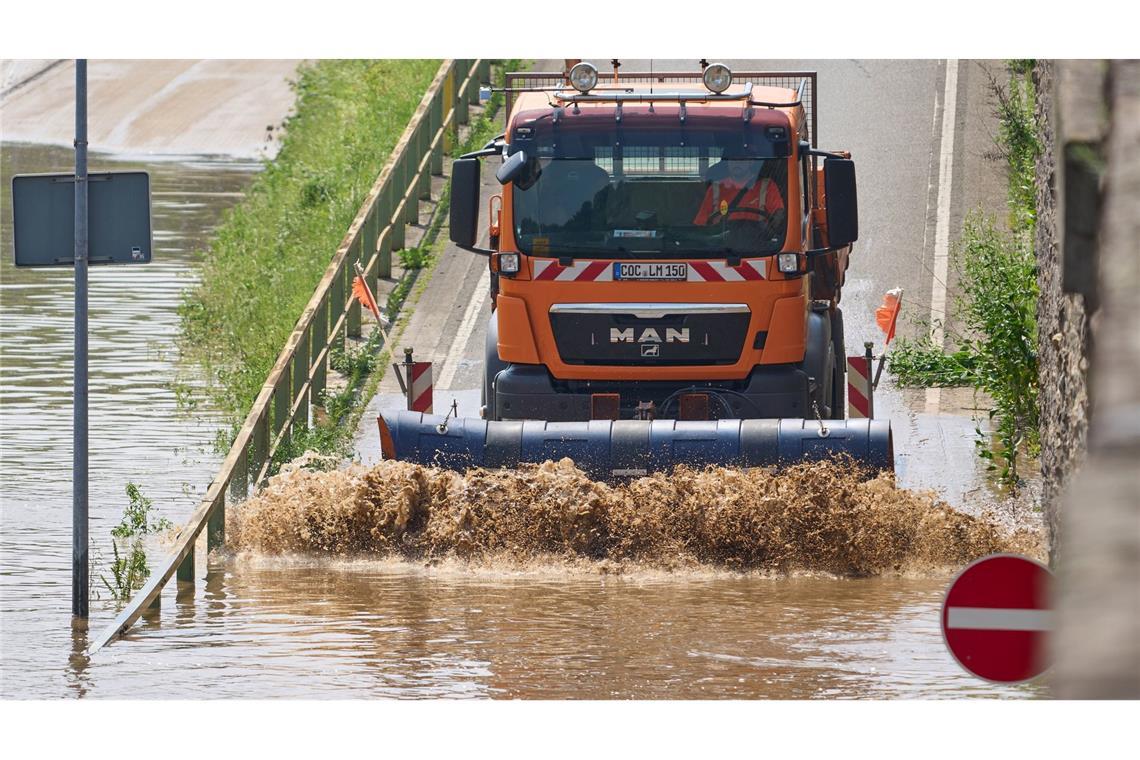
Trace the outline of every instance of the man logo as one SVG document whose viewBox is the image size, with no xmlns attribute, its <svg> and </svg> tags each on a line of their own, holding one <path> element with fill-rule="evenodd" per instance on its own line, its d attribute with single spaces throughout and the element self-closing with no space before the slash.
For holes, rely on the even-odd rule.
<svg viewBox="0 0 1140 760">
<path fill-rule="evenodd" d="M 647 343 L 641 345 L 641 356 L 644 358 L 660 358 L 660 350 L 661 346 L 660 343 Z"/>
<path fill-rule="evenodd" d="M 610 327 L 610 343 L 630 343 L 635 342 L 643 344 L 658 343 L 662 342 L 660 334 L 656 328 L 646 328 L 635 338 L 635 328 L 620 328 Z M 690 339 L 689 327 L 679 329 L 665 328 L 665 343 L 688 343 Z"/>
</svg>

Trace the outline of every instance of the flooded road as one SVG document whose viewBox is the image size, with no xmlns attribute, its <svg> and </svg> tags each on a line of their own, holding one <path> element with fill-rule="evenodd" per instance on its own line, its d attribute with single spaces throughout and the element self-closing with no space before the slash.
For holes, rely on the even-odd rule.
<svg viewBox="0 0 1140 760">
<path fill-rule="evenodd" d="M 906 579 L 767 578 L 726 573 L 641 573 L 622 578 L 548 566 L 527 570 L 474 570 L 461 563 L 426 569 L 402 562 L 269 560 L 232 560 L 216 566 L 217 575 L 200 590 L 197 603 L 168 604 L 157 621 L 141 624 L 129 638 L 94 656 L 54 668 L 35 688 L 42 695 L 203 698 L 248 697 L 339 698 L 391 697 L 578 698 L 834 698 L 1039 697 L 1041 686 L 998 687 L 970 677 L 945 653 L 937 621 L 946 578 Z"/>
<path fill-rule="evenodd" d="M 127 502 L 125 484 L 135 482 L 160 513 L 176 521 L 186 516 L 211 479 L 220 457 L 212 449 L 218 417 L 204 407 L 187 416 L 178 412 L 174 383 L 195 384 L 194 367 L 179 367 L 175 345 L 181 290 L 195 284 L 197 261 L 223 211 L 238 200 L 259 165 L 251 162 L 192 160 L 144 164 L 118 162 L 92 155 L 91 170 L 143 169 L 151 173 L 154 258 L 148 266 L 94 267 L 90 273 L 90 503 L 94 564 L 91 583 L 97 593 L 111 557 L 110 528 L 117 523 Z M 12 263 L 10 188 L 12 174 L 70 170 L 74 152 L 62 148 L 5 144 L 0 149 L 0 238 L 0 419 L 3 486 L 0 522 L 0 648 L 5 696 L 46 696 L 37 687 L 46 672 L 64 662 L 69 649 L 71 522 L 73 275 L 71 268 L 17 270 Z M 108 619 L 113 610 L 105 600 L 93 602 L 93 620 Z"/>
<path fill-rule="evenodd" d="M 197 587 L 179 596 L 169 583 L 158 615 L 132 629 L 127 638 L 88 658 L 86 632 L 70 628 L 71 271 L 15 272 L 10 263 L 9 177 L 14 172 L 66 170 L 72 154 L 68 150 L 3 146 L 3 276 L 0 336 L 3 503 L 0 518 L 0 696 L 7 698 L 441 697 L 542 698 L 936 698 L 1045 696 L 1041 684 L 1002 688 L 967 676 L 946 653 L 938 627 L 938 609 L 953 569 L 912 576 L 849 578 L 818 574 L 784 576 L 693 568 L 674 571 L 635 568 L 613 575 L 598 567 L 535 559 L 520 566 L 390 560 L 199 554 Z M 149 165 L 155 196 L 156 257 L 150 266 L 92 271 L 91 533 L 96 551 L 93 585 L 110 560 L 110 529 L 121 516 L 126 482 L 136 482 L 161 515 L 178 524 L 190 515 L 219 461 L 211 446 L 219 419 L 206 407 L 180 416 L 171 383 L 195 377 L 193 367 L 178 367 L 175 345 L 179 292 L 194 282 L 197 257 L 224 208 L 236 201 L 256 165 L 194 160 Z M 924 446 L 900 446 L 899 477 L 907 485 L 938 488 L 956 507 L 967 508 L 985 488 L 972 448 L 970 416 L 926 412 L 921 400 L 891 389 L 882 393 L 882 413 L 895 419 L 896 433 Z M 904 282 L 922 303 L 922 263 L 931 116 L 915 110 L 914 156 L 903 162 L 920 192 L 900 195 L 918 206 L 895 212 L 892 203 L 868 204 L 878 241 L 866 240 L 869 265 L 853 275 L 845 305 L 851 314 L 868 314 L 907 260 L 915 272 Z M 450 336 L 441 349 L 455 367 L 453 392 L 470 388 L 482 349 L 481 322 L 456 349 Z M 912 91 L 891 102 L 932 104 L 938 83 L 934 64 L 921 64 Z M 105 594 L 92 604 L 91 633 L 110 623 L 117 609 Z M 895 198 L 890 175 L 868 171 L 869 197 Z M 852 318 L 848 344 L 876 337 L 869 321 Z M 469 265 L 462 304 L 479 289 L 479 273 Z M 838 91 L 846 74 L 823 80 Z M 866 141 L 859 155 L 883 155 Z M 92 169 L 139 166 L 93 162 Z M 458 308 L 452 322 L 461 323 L 468 309 Z M 890 241 L 902 229 L 908 241 Z"/>
</svg>

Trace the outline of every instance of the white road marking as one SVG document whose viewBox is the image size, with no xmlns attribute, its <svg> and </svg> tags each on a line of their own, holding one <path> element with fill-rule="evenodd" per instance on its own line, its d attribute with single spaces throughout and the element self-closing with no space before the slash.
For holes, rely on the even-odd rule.
<svg viewBox="0 0 1140 760">
<path fill-rule="evenodd" d="M 489 290 L 489 271 L 485 266 L 483 272 L 473 292 L 459 327 L 446 356 L 437 387 L 442 390 L 449 390 L 469 339 L 473 331 L 480 309 Z"/>
<path fill-rule="evenodd" d="M 949 607 L 947 611 L 947 628 L 960 629 L 1018 631 L 1050 631 L 1052 627 L 1052 619 L 1050 610 L 1033 609 Z"/>
<path fill-rule="evenodd" d="M 949 260 L 949 235 L 955 137 L 958 82 L 958 59 L 947 59 L 946 66 L 942 125 L 939 156 L 939 181 L 934 249 L 931 305 L 930 309 L 933 342 L 936 347 L 942 347 L 944 343 L 944 328 L 937 320 L 946 320 L 946 303 Z M 928 388 L 925 393 L 925 412 L 938 413 L 940 405 L 941 388 Z"/>
</svg>

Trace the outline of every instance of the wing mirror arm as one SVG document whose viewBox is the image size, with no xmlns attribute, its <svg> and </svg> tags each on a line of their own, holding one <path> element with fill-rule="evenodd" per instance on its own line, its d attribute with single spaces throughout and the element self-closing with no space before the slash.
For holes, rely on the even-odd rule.
<svg viewBox="0 0 1140 760">
<path fill-rule="evenodd" d="M 456 244 L 456 247 L 483 256 L 490 256 L 496 252 L 495 250 L 474 246 Z"/>
</svg>

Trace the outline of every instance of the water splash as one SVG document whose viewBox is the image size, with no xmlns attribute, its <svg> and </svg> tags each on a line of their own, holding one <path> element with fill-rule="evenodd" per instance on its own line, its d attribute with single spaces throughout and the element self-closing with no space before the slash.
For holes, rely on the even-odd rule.
<svg viewBox="0 0 1140 760">
<path fill-rule="evenodd" d="M 393 461 L 321 473 L 289 466 L 254 497 L 231 511 L 227 534 L 231 549 L 252 554 L 373 555 L 430 561 L 454 558 L 477 561 L 590 560 L 607 572 L 615 563 L 667 569 L 714 567 L 742 570 L 819 571 L 843 575 L 864 575 L 957 567 L 986 554 L 1007 550 L 1041 557 L 1043 543 L 1037 530 L 1004 528 L 992 519 L 959 513 L 929 494 L 897 488 L 890 474 L 871 475 L 850 463 L 807 463 L 781 470 L 682 467 L 614 486 L 592 481 L 568 459 L 509 470 L 473 470 L 461 473 Z"/>
</svg>

